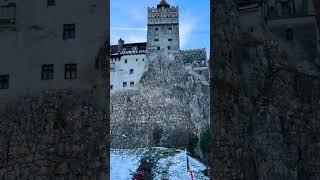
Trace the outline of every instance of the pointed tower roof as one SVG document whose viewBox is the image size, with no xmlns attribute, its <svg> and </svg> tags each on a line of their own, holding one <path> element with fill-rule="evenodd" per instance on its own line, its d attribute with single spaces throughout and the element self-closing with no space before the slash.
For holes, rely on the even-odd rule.
<svg viewBox="0 0 320 180">
<path fill-rule="evenodd" d="M 157 6 L 157 8 L 166 7 L 166 8 L 170 8 L 170 5 L 165 1 L 167 0 L 161 0 L 161 1 Z"/>
</svg>

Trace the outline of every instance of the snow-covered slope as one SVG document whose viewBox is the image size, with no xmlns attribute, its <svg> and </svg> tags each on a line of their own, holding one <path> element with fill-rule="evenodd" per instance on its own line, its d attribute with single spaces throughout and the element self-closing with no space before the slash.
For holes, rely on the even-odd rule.
<svg viewBox="0 0 320 180">
<path fill-rule="evenodd" d="M 191 179 L 190 175 L 187 169 L 186 156 L 185 151 L 175 149 L 161 148 L 156 148 L 148 149 L 143 148 L 139 149 L 111 149 L 110 160 L 111 176 L 111 180 L 132 180 L 132 174 L 138 170 L 139 162 L 145 155 L 152 156 L 159 159 L 158 160 L 153 170 L 154 179 L 157 180 L 169 179 L 170 180 L 186 180 Z M 204 175 L 204 171 L 206 168 L 203 164 L 192 157 L 188 156 L 194 175 L 196 180 L 209 180 L 209 178 Z"/>
</svg>

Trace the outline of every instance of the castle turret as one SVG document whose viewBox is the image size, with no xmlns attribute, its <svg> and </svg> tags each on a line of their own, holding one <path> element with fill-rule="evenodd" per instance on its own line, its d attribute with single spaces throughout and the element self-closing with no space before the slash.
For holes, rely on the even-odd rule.
<svg viewBox="0 0 320 180">
<path fill-rule="evenodd" d="M 180 48 L 179 31 L 179 17 L 178 6 L 174 7 L 169 5 L 165 0 L 161 0 L 155 9 L 155 7 L 148 8 L 148 14 L 147 37 L 147 56 L 154 55 L 158 54 L 162 52 L 174 53 L 179 52 Z"/>
<path fill-rule="evenodd" d="M 122 40 L 121 37 L 118 41 L 118 52 L 121 52 L 123 50 L 124 40 Z"/>
</svg>

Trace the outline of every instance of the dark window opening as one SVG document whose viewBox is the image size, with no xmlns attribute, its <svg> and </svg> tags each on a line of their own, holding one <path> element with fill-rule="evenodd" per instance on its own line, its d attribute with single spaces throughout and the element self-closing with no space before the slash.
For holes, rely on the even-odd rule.
<svg viewBox="0 0 320 180">
<path fill-rule="evenodd" d="M 172 39 L 168 39 L 168 41 L 172 41 Z"/>
<path fill-rule="evenodd" d="M 170 48 L 172 47 L 168 46 L 168 50 L 172 49 Z"/>
<path fill-rule="evenodd" d="M 8 89 L 9 87 L 9 75 L 0 75 L 0 89 Z"/>
<path fill-rule="evenodd" d="M 127 82 L 123 82 L 123 87 L 127 87 Z"/>
<path fill-rule="evenodd" d="M 42 80 L 53 80 L 54 66 L 53 64 L 45 64 L 47 65 L 42 65 Z"/>
<path fill-rule="evenodd" d="M 134 82 L 132 80 L 130 83 L 130 87 L 134 87 Z"/>
<path fill-rule="evenodd" d="M 49 0 L 47 1 L 48 5 L 49 6 L 55 6 L 56 4 L 55 0 Z"/>
<path fill-rule="evenodd" d="M 157 50 L 160 50 L 160 47 L 157 47 Z"/>
<path fill-rule="evenodd" d="M 64 40 L 69 39 L 75 39 L 75 24 L 64 24 L 63 38 Z"/>
<path fill-rule="evenodd" d="M 134 69 L 130 69 L 130 74 L 133 74 L 134 73 Z"/>
<path fill-rule="evenodd" d="M 113 85 L 110 85 L 110 90 L 114 89 L 113 88 Z"/>
<path fill-rule="evenodd" d="M 135 60 L 138 61 L 138 59 Z"/>
<path fill-rule="evenodd" d="M 65 64 L 65 79 L 76 79 L 77 77 L 77 64 Z"/>
<path fill-rule="evenodd" d="M 159 41 L 159 39 L 155 39 L 154 41 Z"/>
<path fill-rule="evenodd" d="M 158 28 L 155 28 L 155 35 L 159 35 L 159 31 Z"/>
<path fill-rule="evenodd" d="M 127 63 L 127 59 L 125 59 L 125 63 Z"/>
<path fill-rule="evenodd" d="M 288 28 L 286 31 L 286 39 L 289 40 L 293 40 L 293 29 L 292 28 Z"/>
<path fill-rule="evenodd" d="M 141 60 L 144 61 L 144 59 Z"/>
</svg>

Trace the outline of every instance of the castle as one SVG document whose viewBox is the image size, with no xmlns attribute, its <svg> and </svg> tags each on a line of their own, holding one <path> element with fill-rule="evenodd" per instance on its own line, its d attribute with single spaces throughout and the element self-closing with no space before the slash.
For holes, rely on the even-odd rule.
<svg viewBox="0 0 320 180">
<path fill-rule="evenodd" d="M 73 1 L 57 1 L 53 0 L 43 1 L 38 1 L 34 0 L 28 1 L 6 0 L 0 0 L 0 47 L 1 51 L 0 72 L 0 105 L 10 99 L 28 93 L 33 93 L 37 91 L 50 90 L 74 89 L 81 90 L 90 90 L 95 88 L 99 84 L 103 83 L 101 76 L 101 72 L 96 67 L 99 48 L 104 45 L 107 34 L 107 5 L 106 1 L 96 0 L 77 2 L 76 7 Z"/>
<path fill-rule="evenodd" d="M 161 0 L 157 7 L 148 7 L 147 42 L 129 43 L 125 44 L 121 37 L 118 41 L 118 45 L 111 45 L 110 50 L 110 89 L 112 93 L 116 90 L 131 89 L 135 88 L 139 86 L 139 81 L 142 75 L 147 70 L 148 61 L 156 57 L 157 55 L 162 54 L 180 56 L 185 63 L 187 67 L 191 67 L 194 71 L 198 73 L 203 80 L 206 81 L 209 75 L 208 70 L 206 53 L 205 49 L 185 50 L 180 50 L 179 23 L 179 6 L 170 6 L 165 0 Z"/>
</svg>

